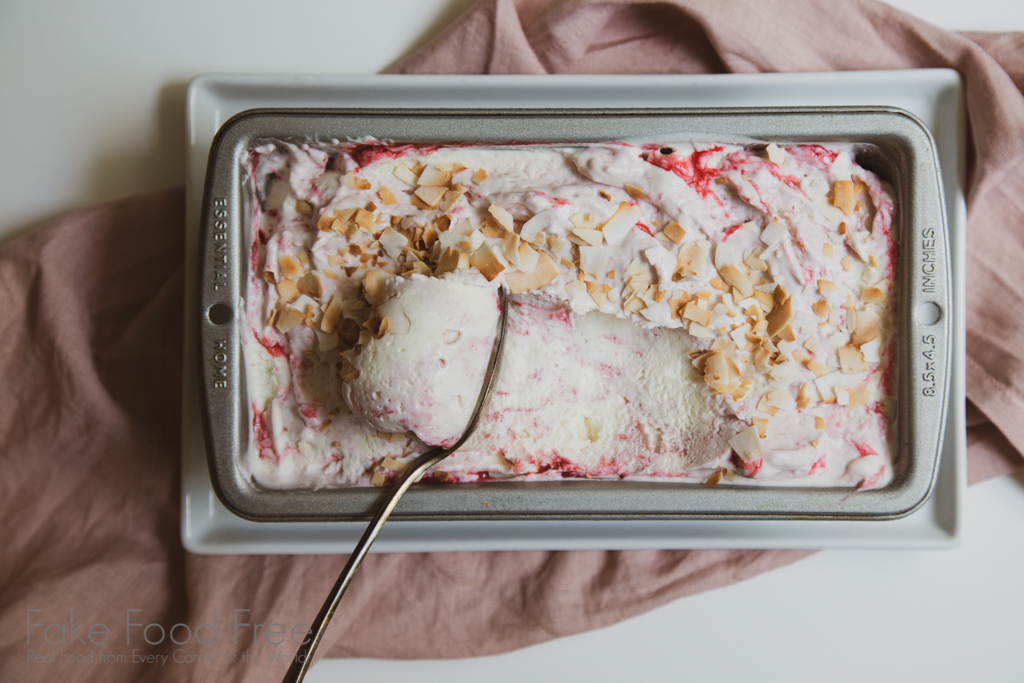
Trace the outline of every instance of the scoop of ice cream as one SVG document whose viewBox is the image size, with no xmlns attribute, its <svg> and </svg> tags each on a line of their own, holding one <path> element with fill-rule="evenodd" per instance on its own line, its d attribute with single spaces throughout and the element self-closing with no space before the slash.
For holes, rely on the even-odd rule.
<svg viewBox="0 0 1024 683">
<path fill-rule="evenodd" d="M 343 386 L 344 399 L 353 412 L 381 431 L 395 433 L 411 431 L 426 444 L 447 447 L 458 440 L 468 425 L 481 390 L 490 358 L 500 313 L 496 287 L 474 272 L 456 271 L 439 278 L 415 274 L 388 280 L 376 312 L 390 331 L 369 343 L 351 360 L 360 375 Z"/>
</svg>

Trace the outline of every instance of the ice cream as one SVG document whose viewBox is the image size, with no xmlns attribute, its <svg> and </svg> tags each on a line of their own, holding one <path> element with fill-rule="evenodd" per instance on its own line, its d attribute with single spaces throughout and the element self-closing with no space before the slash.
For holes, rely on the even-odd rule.
<svg viewBox="0 0 1024 683">
<path fill-rule="evenodd" d="M 392 277 L 382 281 L 380 291 L 375 293 L 378 336 L 374 337 L 354 359 L 352 377 L 343 386 L 344 399 L 350 410 L 376 429 L 389 433 L 411 432 L 428 445 L 449 447 L 459 439 L 471 419 L 484 379 L 493 346 L 499 313 L 495 289 L 481 276 L 465 269 L 438 278 L 415 274 L 405 278 Z"/>
<path fill-rule="evenodd" d="M 502 372 L 476 435 L 431 475 L 440 480 L 610 478 L 876 488 L 892 479 L 894 246 L 891 194 L 877 177 L 857 165 L 851 145 L 739 145 L 685 142 L 649 144 L 429 148 L 364 141 L 313 145 L 274 141 L 253 148 L 248 165 L 253 201 L 245 354 L 253 423 L 252 446 L 243 466 L 260 484 L 283 489 L 386 482 L 429 443 L 449 443 L 468 417 L 466 396 L 478 393 L 484 331 L 493 339 L 493 288 L 504 282 L 514 294 Z M 445 354 L 445 332 L 456 330 L 479 343 L 439 374 L 424 371 Z M 443 321 L 457 298 L 466 317 L 456 326 Z"/>
</svg>

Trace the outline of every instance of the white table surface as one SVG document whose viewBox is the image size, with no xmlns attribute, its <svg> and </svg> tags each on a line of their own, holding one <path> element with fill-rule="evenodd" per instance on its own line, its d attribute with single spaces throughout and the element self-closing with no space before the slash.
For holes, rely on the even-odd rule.
<svg viewBox="0 0 1024 683">
<path fill-rule="evenodd" d="M 527 676 L 568 680 L 823 680 L 1019 681 L 1024 680 L 1020 647 L 1024 639 L 1024 477 L 988 481 L 967 491 L 967 542 L 955 551 L 829 551 L 737 585 L 684 599 L 621 624 L 496 657 L 454 661 L 334 660 L 317 664 L 307 681 L 337 681 L 519 681 Z M 48 0 L 0 1 L 0 120 L 8 131 L 0 187 L 0 243 L 27 232 L 67 210 L 184 182 L 184 96 L 186 80 L 201 72 L 239 72 L 360 74 L 377 72 L 426 41 L 473 3 L 469 0 L 305 0 L 289 4 L 290 13 L 319 18 L 319 26 L 337 29 L 345 38 L 317 40 L 277 21 L 282 4 L 268 0 L 150 3 L 116 0 L 59 3 Z M 936 1 L 898 0 L 894 4 L 941 26 L 961 30 L 1024 30 L 1024 4 L 1013 0 Z M 253 36 L 267 35 L 267 47 L 253 50 Z M 360 26 L 384 27 L 388 30 L 356 30 Z M 281 35 L 295 38 L 284 47 Z"/>
</svg>

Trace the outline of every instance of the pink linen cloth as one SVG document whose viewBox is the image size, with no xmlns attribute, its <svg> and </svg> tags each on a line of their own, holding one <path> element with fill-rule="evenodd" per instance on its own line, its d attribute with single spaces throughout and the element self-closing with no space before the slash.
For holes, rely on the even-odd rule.
<svg viewBox="0 0 1024 683">
<path fill-rule="evenodd" d="M 177 188 L 82 210 L 0 250 L 0 328 L 6 341 L 0 348 L 0 395 L 2 548 L 0 559 L 0 678 L 5 681 L 277 681 L 295 650 L 290 629 L 313 618 L 344 560 L 336 556 L 193 556 L 182 551 L 178 535 L 184 216 L 183 191 Z M 874 2 L 820 3 L 764 0 L 629 2 L 487 0 L 476 5 L 427 46 L 395 65 L 403 73 L 691 73 L 954 67 L 964 76 L 970 123 L 968 185 L 968 361 L 969 475 L 975 481 L 1018 468 L 1024 445 L 1024 381 L 1024 284 L 1014 276 L 1024 259 L 1024 40 L 1022 34 L 953 34 Z M 370 556 L 353 584 L 320 652 L 329 656 L 400 658 L 460 657 L 498 653 L 613 623 L 689 594 L 734 582 L 804 557 L 805 551 L 702 551 L 434 553 Z M 283 631 L 243 627 L 234 643 L 234 622 L 283 625 Z M 92 661 L 60 660 L 60 651 L 71 657 L 92 655 Z"/>
</svg>

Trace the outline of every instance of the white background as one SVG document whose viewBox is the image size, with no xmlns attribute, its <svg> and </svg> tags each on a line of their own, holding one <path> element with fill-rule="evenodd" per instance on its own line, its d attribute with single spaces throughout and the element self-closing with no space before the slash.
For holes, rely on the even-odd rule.
<svg viewBox="0 0 1024 683">
<path fill-rule="evenodd" d="M 387 662 L 372 660 L 342 660 L 319 663 L 307 681 L 326 681 L 517 682 L 527 677 L 539 680 L 848 681 L 1024 681 L 1024 476 L 994 480 L 971 488 L 967 495 L 967 542 L 956 551 L 829 551 L 737 585 L 688 598 L 615 626 L 496 657 L 454 661 Z M 0 176 L 0 243 L 27 232 L 66 211 L 106 200 L 184 183 L 184 86 L 191 76 L 206 72 L 363 74 L 377 72 L 424 43 L 473 3 L 469 0 L 309 0 L 285 4 L 269 0 L 142 2 L 135 0 L 64 1 L 0 0 L 0 122 L 5 130 Z M 892 3 L 946 28 L 964 30 L 1024 30 L 1024 2 L 990 0 L 964 2 L 901 0 Z"/>
</svg>

